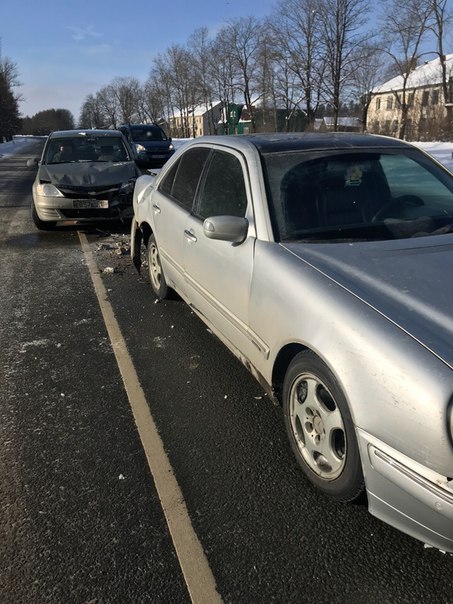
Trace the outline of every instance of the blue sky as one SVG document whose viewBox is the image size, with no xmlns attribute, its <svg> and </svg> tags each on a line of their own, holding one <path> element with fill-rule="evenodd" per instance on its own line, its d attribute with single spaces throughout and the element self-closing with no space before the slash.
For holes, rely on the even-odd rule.
<svg viewBox="0 0 453 604">
<path fill-rule="evenodd" d="M 17 64 L 22 85 L 20 91 L 25 100 L 20 104 L 21 115 L 33 115 L 39 111 L 51 108 L 69 108 L 77 121 L 82 103 L 88 94 L 95 93 L 115 77 L 132 76 L 143 82 L 147 79 L 153 58 L 173 44 L 185 44 L 192 33 L 200 27 L 208 27 L 213 34 L 228 19 L 251 15 L 262 17 L 271 13 L 276 0 L 218 0 L 213 2 L 205 0 L 136 0 L 132 2 L 114 0 L 11 0 L 0 0 L 0 33 L 2 57 L 8 57 Z"/>
</svg>

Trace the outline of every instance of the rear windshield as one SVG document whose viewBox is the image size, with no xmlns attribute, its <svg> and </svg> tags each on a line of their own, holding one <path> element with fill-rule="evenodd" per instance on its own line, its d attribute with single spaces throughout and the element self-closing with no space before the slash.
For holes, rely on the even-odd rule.
<svg viewBox="0 0 453 604">
<path fill-rule="evenodd" d="M 50 139 L 44 160 L 46 164 L 53 164 L 79 162 L 118 162 L 132 160 L 122 138 L 118 137 L 82 136 Z"/>
<path fill-rule="evenodd" d="M 453 176 L 420 151 L 408 149 L 399 149 L 394 151 L 381 150 L 371 151 L 319 153 L 294 152 L 265 154 L 264 161 L 270 208 L 278 238 L 282 241 L 309 240 L 328 241 L 394 239 L 453 232 Z"/>
</svg>

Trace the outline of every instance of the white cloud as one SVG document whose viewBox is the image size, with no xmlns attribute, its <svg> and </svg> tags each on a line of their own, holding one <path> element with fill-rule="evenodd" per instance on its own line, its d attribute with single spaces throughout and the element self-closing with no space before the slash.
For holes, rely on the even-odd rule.
<svg viewBox="0 0 453 604">
<path fill-rule="evenodd" d="M 66 29 L 72 30 L 72 38 L 77 41 L 82 41 L 89 37 L 94 38 L 101 37 L 101 34 L 95 31 L 92 24 L 91 24 L 83 28 L 75 26 L 67 26 Z"/>
</svg>

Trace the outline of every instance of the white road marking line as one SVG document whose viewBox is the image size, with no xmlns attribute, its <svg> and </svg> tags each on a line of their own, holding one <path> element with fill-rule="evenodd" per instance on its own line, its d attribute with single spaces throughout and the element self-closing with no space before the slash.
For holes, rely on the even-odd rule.
<svg viewBox="0 0 453 604">
<path fill-rule="evenodd" d="M 134 366 L 111 305 L 108 300 L 107 293 L 101 278 L 98 267 L 85 234 L 79 232 L 79 237 L 84 255 L 94 286 L 100 307 L 139 433 L 140 437 L 155 484 L 189 593 L 193 604 L 214 604 L 223 602 L 216 589 L 215 580 L 200 542 L 192 526 L 183 496 L 163 446 Z"/>
</svg>

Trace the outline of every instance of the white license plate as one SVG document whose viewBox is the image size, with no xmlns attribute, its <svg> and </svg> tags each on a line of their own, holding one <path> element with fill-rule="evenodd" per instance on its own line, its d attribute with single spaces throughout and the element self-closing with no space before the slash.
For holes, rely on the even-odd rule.
<svg viewBox="0 0 453 604">
<path fill-rule="evenodd" d="M 73 209 L 102 209 L 108 208 L 108 200 L 83 199 L 73 200 Z"/>
<path fill-rule="evenodd" d="M 165 158 L 165 155 L 159 154 L 154 154 L 153 153 L 152 158 L 158 159 Z"/>
</svg>

